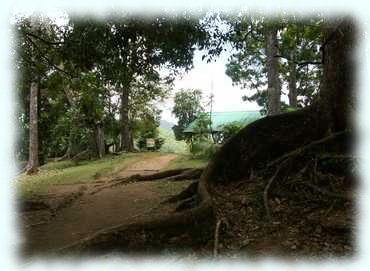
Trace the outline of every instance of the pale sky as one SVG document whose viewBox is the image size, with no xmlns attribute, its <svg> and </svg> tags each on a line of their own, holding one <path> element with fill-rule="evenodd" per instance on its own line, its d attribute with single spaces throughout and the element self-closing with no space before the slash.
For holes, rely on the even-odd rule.
<svg viewBox="0 0 370 271">
<path fill-rule="evenodd" d="M 241 89 L 237 86 L 233 86 L 230 78 L 225 73 L 227 60 L 229 53 L 224 51 L 219 58 L 214 62 L 207 63 L 206 60 L 202 61 L 202 52 L 196 50 L 194 57 L 194 68 L 182 77 L 175 81 L 174 93 L 182 88 L 191 88 L 202 89 L 204 97 L 209 97 L 211 93 L 212 80 L 213 82 L 213 92 L 214 96 L 213 103 L 213 111 L 235 111 L 258 110 L 261 108 L 254 102 L 246 102 L 242 101 L 242 96 L 249 92 L 247 89 Z M 173 102 L 172 98 L 169 98 L 161 107 L 162 111 L 162 119 L 175 123 L 178 121 L 171 113 Z"/>
</svg>

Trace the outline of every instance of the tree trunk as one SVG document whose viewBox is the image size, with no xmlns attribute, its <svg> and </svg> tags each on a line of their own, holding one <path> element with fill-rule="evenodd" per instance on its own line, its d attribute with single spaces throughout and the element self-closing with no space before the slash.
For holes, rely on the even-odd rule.
<svg viewBox="0 0 370 271">
<path fill-rule="evenodd" d="M 268 87 L 267 92 L 268 96 L 267 109 L 268 115 L 274 115 L 280 113 L 280 87 L 278 73 L 278 58 L 276 57 L 277 53 L 277 30 L 275 26 L 270 25 L 266 27 L 266 65 L 267 71 Z"/>
<path fill-rule="evenodd" d="M 130 138 L 129 119 L 129 107 L 128 109 L 129 103 L 129 87 L 125 87 L 122 91 L 121 96 L 121 125 L 121 151 L 130 151 L 132 150 L 132 146 Z"/>
<path fill-rule="evenodd" d="M 41 123 L 39 124 L 38 125 L 38 154 L 39 166 L 41 166 L 45 164 L 45 150 L 43 142 L 44 133 L 43 132 L 44 130 L 42 126 L 42 123 Z M 42 107 L 41 102 L 41 96 L 40 85 L 40 81 L 38 78 L 38 83 L 37 83 L 39 91 L 38 89 L 37 94 L 37 116 L 40 116 L 41 113 L 40 110 Z"/>
<path fill-rule="evenodd" d="M 353 23 L 348 17 L 340 21 L 342 22 L 334 21 L 326 24 L 324 30 L 322 50 L 322 61 L 324 65 L 323 78 L 320 94 L 319 107 L 319 116 L 321 120 L 319 128 L 326 130 L 327 135 L 328 134 L 344 130 L 350 128 L 350 116 L 353 99 L 354 78 L 355 66 L 353 56 L 355 44 L 355 31 Z"/>
<path fill-rule="evenodd" d="M 134 149 L 134 139 L 132 131 L 131 130 L 129 135 L 130 141 L 130 150 L 133 151 Z"/>
<path fill-rule="evenodd" d="M 39 149 L 38 142 L 38 95 L 39 87 L 37 82 L 31 82 L 30 93 L 30 103 L 29 134 L 29 156 L 27 168 L 27 174 L 31 174 L 37 172 L 39 166 L 38 147 Z"/>
<path fill-rule="evenodd" d="M 101 123 L 99 123 L 95 125 L 94 130 L 95 142 L 96 146 L 96 150 L 97 156 L 101 159 L 105 154 L 105 150 L 104 135 L 104 131 L 103 131 Z"/>
<path fill-rule="evenodd" d="M 289 100 L 289 106 L 296 109 L 297 107 L 297 91 L 296 87 L 297 77 L 297 69 L 295 61 L 295 49 L 292 49 L 290 56 L 290 61 L 288 62 L 289 68 L 289 96 L 288 94 Z"/>
</svg>

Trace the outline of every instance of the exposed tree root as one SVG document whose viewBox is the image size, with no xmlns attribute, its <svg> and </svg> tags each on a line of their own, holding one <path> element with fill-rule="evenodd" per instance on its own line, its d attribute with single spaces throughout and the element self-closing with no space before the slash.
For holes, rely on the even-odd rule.
<svg viewBox="0 0 370 271">
<path fill-rule="evenodd" d="M 156 253 L 162 250 L 171 248 L 180 252 L 209 242 L 212 238 L 212 234 L 214 231 L 214 222 L 215 218 L 211 199 L 205 187 L 204 180 L 199 180 L 197 187 L 198 205 L 184 211 L 168 215 L 155 219 L 135 223 L 127 225 L 120 225 L 108 228 L 98 232 L 93 235 L 68 246 L 59 249 L 54 253 L 61 254 L 91 254 L 117 251 L 122 252 L 129 253 L 133 252 L 138 253 Z M 168 176 L 168 172 L 164 174 L 155 174 L 155 176 Z M 153 176 L 148 180 L 155 180 Z"/>
<path fill-rule="evenodd" d="M 178 194 L 174 196 L 163 202 L 164 203 L 172 203 L 180 201 L 193 197 L 197 192 L 198 185 L 198 181 L 193 181 L 188 187 Z"/>
<path fill-rule="evenodd" d="M 71 158 L 72 161 L 77 162 L 81 161 L 82 160 L 86 160 L 90 158 L 90 150 L 85 150 L 83 151 L 82 151 L 78 153 Z"/>
<path fill-rule="evenodd" d="M 130 177 L 110 180 L 109 185 L 99 189 L 141 181 L 201 179 L 192 183 L 183 191 L 165 202 L 179 202 L 177 212 L 155 219 L 107 228 L 94 234 L 87 238 L 56 251 L 63 254 L 92 254 L 118 251 L 128 253 L 156 253 L 168 249 L 178 252 L 207 244 L 213 241 L 213 252 L 215 256 L 223 253 L 219 242 L 222 237 L 223 248 L 228 247 L 228 242 L 235 247 L 244 247 L 249 241 L 248 237 L 257 240 L 272 238 L 277 231 L 275 227 L 279 225 L 288 232 L 288 239 L 305 237 L 305 233 L 299 233 L 299 229 L 310 223 L 309 216 L 317 211 L 325 211 L 329 218 L 336 207 L 323 205 L 331 202 L 328 198 L 342 194 L 335 189 L 341 186 L 330 182 L 330 172 L 324 172 L 323 160 L 331 162 L 335 156 L 341 166 L 346 163 L 351 139 L 350 133 L 342 132 L 320 140 L 320 135 L 312 133 L 312 127 L 307 128 L 312 121 L 309 110 L 291 114 L 284 114 L 258 121 L 239 135 L 224 145 L 213 161 L 204 169 L 180 169 L 164 171 L 149 175 L 134 175 Z M 227 241 L 220 230 L 223 220 L 231 225 Z M 294 135 L 288 135 L 289 127 L 297 127 L 297 123 L 304 128 Z M 328 219 L 325 225 L 346 227 L 332 219 Z M 231 198 L 236 190 L 239 194 L 238 200 L 222 201 L 227 197 Z M 337 206 L 346 201 L 346 197 L 335 197 Z M 333 235 L 325 238 L 338 238 L 346 244 L 347 237 Z M 282 128 L 272 122 L 284 120 Z M 275 223 L 266 223 L 265 216 L 270 222 L 273 215 Z M 312 181 L 310 173 L 318 177 Z M 325 185 L 334 185 L 329 189 L 324 189 Z M 308 218 L 302 222 L 302 213 Z M 317 217 L 313 215 L 312 221 L 316 221 Z M 329 242 L 333 239 L 324 239 L 324 242 Z M 270 241 L 284 242 L 278 239 Z M 288 248 L 295 247 L 288 243 Z M 239 240 L 241 236 L 248 239 Z M 260 137 L 266 138 L 266 143 Z M 240 193 L 244 189 L 245 193 Z"/>
<path fill-rule="evenodd" d="M 317 156 L 321 153 L 326 154 L 326 157 L 342 158 L 346 158 L 353 159 L 353 156 L 348 154 L 351 152 L 351 146 L 352 140 L 350 131 L 342 131 L 344 132 L 339 132 L 310 143 L 292 151 L 287 153 L 272 161 L 268 165 L 268 167 L 273 167 L 278 165 L 287 159 L 295 159 L 312 154 Z M 342 155 L 346 153 L 348 155 Z"/>
<path fill-rule="evenodd" d="M 109 180 L 107 185 L 103 185 L 90 192 L 90 194 L 94 194 L 99 192 L 104 189 L 114 187 L 119 185 L 123 185 L 131 183 L 162 180 L 173 181 L 179 181 L 196 179 L 200 176 L 204 169 L 202 168 L 183 168 L 179 169 L 174 169 L 158 172 L 153 174 L 145 175 L 136 174 L 128 177 L 120 178 L 116 178 Z"/>
<path fill-rule="evenodd" d="M 212 222 L 214 219 L 213 210 L 209 204 L 203 204 L 198 207 L 182 213 L 174 214 L 170 216 L 128 225 L 122 225 L 100 231 L 91 236 L 69 246 L 59 249 L 56 253 L 69 254 L 90 254 L 118 251 L 128 253 L 132 252 L 139 253 L 156 253 L 166 248 L 185 249 L 208 242 L 212 236 Z"/>
<path fill-rule="evenodd" d="M 267 217 L 270 222 L 271 220 L 271 212 L 269 206 L 269 201 L 268 196 L 269 190 L 273 182 L 277 177 L 280 171 L 281 167 L 279 167 L 275 173 L 269 180 L 264 190 L 263 195 L 264 205 L 266 212 Z"/>
<path fill-rule="evenodd" d="M 185 180 L 192 180 L 199 179 L 204 169 L 205 168 L 193 168 L 195 169 L 191 169 L 187 170 L 180 174 L 172 176 L 167 178 L 167 180 L 171 181 L 175 181 L 180 180 L 180 181 Z"/>
<path fill-rule="evenodd" d="M 216 224 L 214 236 L 214 246 L 213 255 L 215 258 L 218 254 L 219 242 L 219 234 L 220 228 L 222 221 L 223 220 L 218 220 Z"/>
<path fill-rule="evenodd" d="M 351 152 L 352 132 L 345 131 L 301 145 L 270 160 L 266 160 L 265 166 L 261 167 L 250 164 L 245 164 L 245 168 L 233 168 L 240 171 L 232 175 L 238 174 L 242 177 L 237 180 L 230 178 L 229 172 L 220 170 L 221 165 L 213 160 L 206 169 L 202 177 L 207 179 L 208 190 L 212 196 L 218 220 L 223 219 L 231 222 L 227 234 L 219 233 L 223 241 L 223 248 L 215 254 L 231 253 L 229 248 L 243 248 L 255 254 L 260 250 L 267 252 L 266 247 L 276 247 L 283 254 L 297 255 L 298 254 L 319 256 L 328 253 L 334 255 L 348 255 L 353 249 L 352 239 L 353 227 L 353 194 L 356 182 L 351 176 L 354 158 Z M 254 154 L 250 153 L 238 158 L 243 159 L 246 155 L 250 160 Z"/>
<path fill-rule="evenodd" d="M 180 212 L 188 209 L 193 208 L 199 204 L 199 199 L 195 194 L 194 196 L 187 198 L 180 202 L 180 204 L 176 207 L 175 212 Z"/>
</svg>

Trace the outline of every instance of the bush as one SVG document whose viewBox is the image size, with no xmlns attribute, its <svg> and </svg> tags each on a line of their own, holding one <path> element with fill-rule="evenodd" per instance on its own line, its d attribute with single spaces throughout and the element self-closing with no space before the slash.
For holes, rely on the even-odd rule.
<svg viewBox="0 0 370 271">
<path fill-rule="evenodd" d="M 187 144 L 182 140 L 180 141 L 176 140 L 173 131 L 170 131 L 159 128 L 159 136 L 164 139 L 164 144 L 162 145 L 160 150 L 163 152 L 170 153 L 188 154 L 189 152 Z"/>
<path fill-rule="evenodd" d="M 190 151 L 193 157 L 194 158 L 207 159 L 211 159 L 215 154 L 219 147 L 218 145 L 213 143 L 211 140 L 202 138 L 203 139 L 197 139 L 190 143 Z"/>
<path fill-rule="evenodd" d="M 231 137 L 239 132 L 244 126 L 244 124 L 239 122 L 233 122 L 223 125 L 222 130 L 223 138 L 223 142 L 224 142 Z"/>
</svg>

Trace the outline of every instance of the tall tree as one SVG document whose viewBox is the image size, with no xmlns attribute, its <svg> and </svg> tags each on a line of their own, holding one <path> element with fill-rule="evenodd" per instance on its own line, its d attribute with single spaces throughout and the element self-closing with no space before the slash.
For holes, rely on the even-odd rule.
<svg viewBox="0 0 370 271">
<path fill-rule="evenodd" d="M 265 50 L 266 54 L 266 62 L 267 84 L 267 95 L 268 99 L 267 108 L 267 115 L 274 115 L 280 113 L 280 97 L 281 93 L 278 69 L 278 60 L 277 56 L 278 48 L 277 34 L 278 30 L 276 22 L 265 22 L 265 38 L 266 46 Z"/>
<path fill-rule="evenodd" d="M 176 74 L 180 68 L 189 69 L 192 65 L 192 56 L 197 45 L 201 46 L 207 35 L 197 20 L 186 14 L 176 15 L 155 16 L 151 19 L 124 14 L 119 16 L 115 19 L 99 25 L 89 21 L 73 20 L 73 30 L 70 36 L 70 49 L 74 47 L 77 62 L 84 54 L 80 50 L 91 51 L 90 59 L 81 59 L 90 66 L 99 66 L 103 71 L 105 78 L 116 86 L 120 94 L 121 103 L 120 107 L 121 129 L 121 150 L 130 150 L 132 146 L 130 136 L 129 118 L 130 114 L 129 109 L 130 89 L 136 77 L 152 73 L 159 68 L 164 66 Z M 84 36 L 83 46 L 77 46 L 76 40 L 80 40 Z"/>
<path fill-rule="evenodd" d="M 289 107 L 296 108 L 308 105 L 312 103 L 314 94 L 318 92 L 320 79 L 322 74 L 321 59 L 321 55 L 319 50 L 321 43 L 321 36 L 322 20 L 319 16 L 308 19 L 304 19 L 293 17 L 282 18 L 282 29 L 280 33 L 279 57 L 282 61 L 281 71 L 282 77 L 287 83 L 289 103 Z M 298 96 L 304 97 L 299 99 Z"/>
<path fill-rule="evenodd" d="M 29 155 L 27 167 L 27 174 L 31 174 L 36 172 L 38 170 L 39 164 L 38 150 L 39 146 L 38 135 L 38 98 L 39 86 L 38 82 L 35 80 L 30 83 L 30 100 L 29 133 Z"/>
<path fill-rule="evenodd" d="M 322 85 L 319 98 L 319 109 L 318 113 L 320 122 L 319 128 L 328 134 L 352 128 L 350 122 L 353 103 L 354 78 L 355 68 L 354 56 L 353 56 L 356 44 L 356 30 L 353 22 L 351 18 L 342 18 L 326 22 L 323 33 L 322 50 L 322 55 L 324 66 Z"/>
<path fill-rule="evenodd" d="M 174 106 L 172 112 L 176 117 L 178 119 L 178 123 L 172 128 L 174 132 L 175 136 L 177 140 L 183 140 L 188 138 L 183 131 L 191 122 L 195 120 L 200 113 L 204 111 L 202 103 L 202 94 L 201 90 L 197 89 L 182 89 L 175 94 L 174 101 L 175 105 Z"/>
<path fill-rule="evenodd" d="M 23 93 L 22 100 L 29 100 L 29 111 L 23 109 L 23 121 L 29 120 L 27 127 L 29 135 L 28 140 L 28 164 L 26 169 L 28 173 L 36 172 L 39 165 L 43 160 L 43 144 L 39 144 L 42 142 L 43 134 L 40 124 L 39 117 L 43 109 L 40 90 L 44 80 L 51 71 L 48 61 L 49 57 L 53 57 L 53 53 L 48 51 L 48 45 L 54 44 L 53 40 L 56 36 L 54 25 L 51 21 L 46 18 L 33 16 L 32 18 L 22 17 L 16 18 L 16 26 L 18 37 L 16 47 L 17 53 L 17 62 L 16 67 L 22 74 L 20 80 L 24 85 L 29 87 L 29 92 Z"/>
<path fill-rule="evenodd" d="M 248 93 L 243 98 L 244 100 L 255 101 L 267 111 L 269 102 L 276 105 L 280 103 L 280 111 L 288 106 L 277 99 L 278 91 L 272 91 L 280 88 L 280 90 L 288 89 L 290 105 L 293 109 L 311 104 L 314 96 L 318 93 L 319 83 L 321 75 L 320 58 L 320 28 L 321 22 L 320 18 L 305 19 L 301 20 L 294 17 L 279 17 L 269 21 L 263 16 L 253 16 L 245 14 L 233 17 L 229 16 L 224 19 L 230 27 L 228 40 L 234 49 L 234 53 L 232 54 L 226 67 L 226 74 L 232 79 L 233 83 L 247 89 Z M 278 87 L 270 88 L 273 84 Z M 276 36 L 274 30 L 277 30 Z"/>
</svg>

